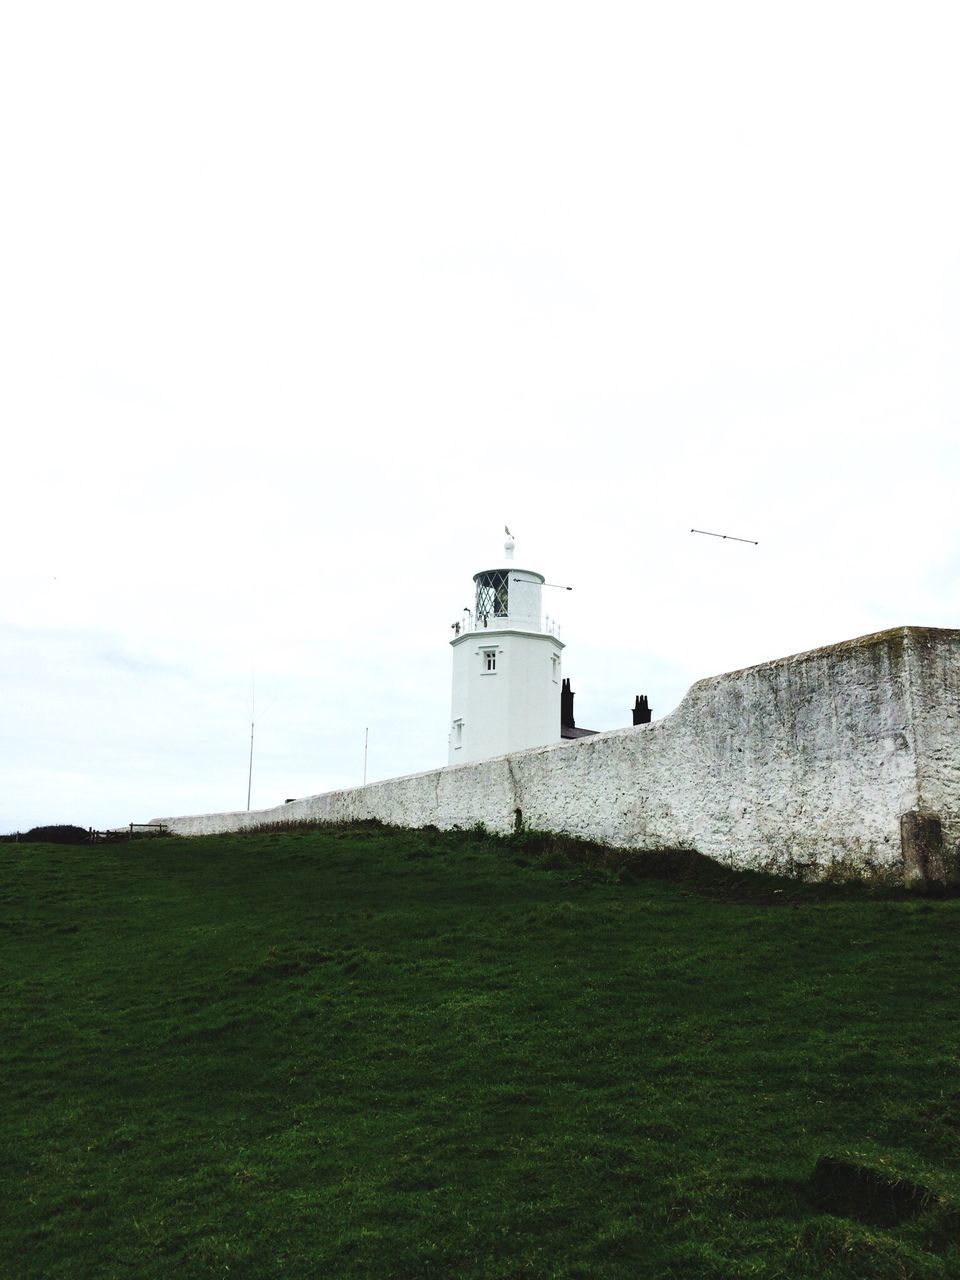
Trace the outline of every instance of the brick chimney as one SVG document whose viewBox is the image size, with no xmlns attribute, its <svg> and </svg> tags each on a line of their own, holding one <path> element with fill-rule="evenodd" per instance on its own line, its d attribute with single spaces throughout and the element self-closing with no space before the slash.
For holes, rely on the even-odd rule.
<svg viewBox="0 0 960 1280">
<path fill-rule="evenodd" d="M 639 694 L 632 709 L 632 721 L 634 726 L 650 723 L 651 719 L 651 712 L 646 695 L 641 696 Z"/>
<path fill-rule="evenodd" d="M 574 694 L 570 686 L 570 678 L 563 678 L 561 686 L 561 714 L 560 718 L 561 728 L 575 728 L 573 706 Z"/>
</svg>

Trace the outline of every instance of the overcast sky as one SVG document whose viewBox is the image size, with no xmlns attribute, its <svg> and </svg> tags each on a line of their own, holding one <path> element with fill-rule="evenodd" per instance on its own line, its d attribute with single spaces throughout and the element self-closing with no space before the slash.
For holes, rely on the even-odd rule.
<svg viewBox="0 0 960 1280">
<path fill-rule="evenodd" d="M 246 806 L 252 677 L 256 711 L 252 807 L 361 782 L 366 727 L 371 780 L 444 765 L 450 690 L 450 624 L 471 601 L 472 573 L 500 562 L 505 522 L 517 537 L 516 562 L 575 590 L 544 592 L 546 610 L 560 619 L 580 726 L 622 727 L 637 692 L 665 715 L 697 678 L 899 624 L 959 626 L 960 12 L 955 3 L 683 3 L 363 3 L 97 3 L 8 4 L 0 31 L 3 215 L 0 261 L 3 457 L 0 635 L 0 832 L 60 821 L 95 827 Z M 691 526 L 760 540 L 758 547 L 690 535 Z"/>
</svg>

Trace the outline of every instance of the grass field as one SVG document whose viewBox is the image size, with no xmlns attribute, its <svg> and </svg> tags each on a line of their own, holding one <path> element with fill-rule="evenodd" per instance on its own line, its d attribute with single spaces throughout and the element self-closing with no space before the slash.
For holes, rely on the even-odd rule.
<svg viewBox="0 0 960 1280">
<path fill-rule="evenodd" d="M 373 826 L 91 846 L 0 844 L 3 1128 L 1 1280 L 184 1277 L 408 1278 L 871 1277 L 960 1276 L 960 900 L 822 889 L 724 872 L 694 858 L 631 859 L 559 851 L 537 836 L 495 841 L 478 833 L 403 832 Z M 813 1173 L 824 1155 L 846 1162 Z"/>
</svg>

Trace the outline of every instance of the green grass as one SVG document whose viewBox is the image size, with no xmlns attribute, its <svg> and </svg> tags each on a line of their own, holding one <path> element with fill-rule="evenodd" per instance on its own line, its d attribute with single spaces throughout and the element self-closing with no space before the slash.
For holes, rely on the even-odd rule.
<svg viewBox="0 0 960 1280">
<path fill-rule="evenodd" d="M 757 876 L 733 876 L 695 858 L 620 858 L 523 835 L 513 839 L 363 827 L 90 846 L 0 844 L 3 1130 L 0 1278 L 98 1277 L 490 1278 L 932 1277 L 960 1275 L 960 970 L 956 945 L 960 900 L 813 888 Z M 884 1226 L 867 1196 L 825 1202 L 811 1175 L 823 1154 L 926 1188 L 923 1210 Z"/>
</svg>

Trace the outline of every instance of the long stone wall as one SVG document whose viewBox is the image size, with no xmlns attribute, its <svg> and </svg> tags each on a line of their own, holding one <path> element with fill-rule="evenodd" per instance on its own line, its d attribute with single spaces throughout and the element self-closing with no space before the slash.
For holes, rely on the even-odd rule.
<svg viewBox="0 0 960 1280">
<path fill-rule="evenodd" d="M 734 867 L 791 871 L 809 876 L 856 875 L 912 881 L 952 879 L 960 840 L 960 630 L 902 627 L 697 682 L 672 714 L 656 722 L 482 761 L 369 784 L 365 787 L 308 797 L 266 810 L 162 819 L 173 831 L 186 835 L 237 830 L 250 825 L 317 819 L 334 822 L 370 818 L 401 826 L 471 827 L 478 822 L 499 833 L 523 825 L 635 849 L 692 848 Z"/>
</svg>

